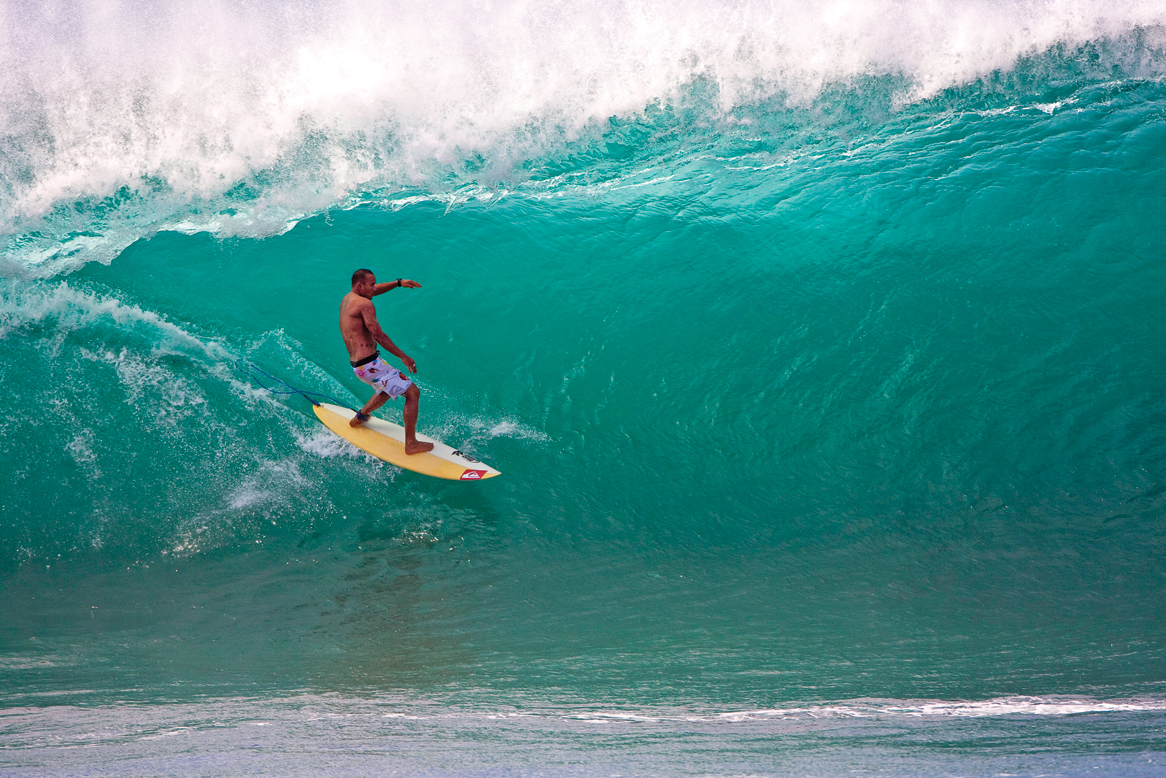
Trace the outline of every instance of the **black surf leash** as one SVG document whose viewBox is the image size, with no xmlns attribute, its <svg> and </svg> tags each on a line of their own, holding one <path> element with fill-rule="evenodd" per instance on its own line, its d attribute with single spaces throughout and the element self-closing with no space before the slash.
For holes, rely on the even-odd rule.
<svg viewBox="0 0 1166 778">
<path fill-rule="evenodd" d="M 346 404 L 327 394 L 299 389 L 264 371 L 252 363 L 240 359 L 235 362 L 234 368 L 237 372 L 247 377 L 261 388 L 274 395 L 300 395 L 315 405 L 321 405 L 314 397 L 324 398 L 331 401 L 335 404 L 356 412 L 357 411 Z M 265 383 L 264 378 L 282 385 L 285 389 L 276 388 L 271 384 Z"/>
</svg>

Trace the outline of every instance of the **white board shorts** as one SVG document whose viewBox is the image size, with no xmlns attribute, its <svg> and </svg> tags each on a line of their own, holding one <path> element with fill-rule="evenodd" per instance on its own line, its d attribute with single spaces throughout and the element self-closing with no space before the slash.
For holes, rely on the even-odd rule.
<svg viewBox="0 0 1166 778">
<path fill-rule="evenodd" d="M 373 387 L 379 392 L 386 393 L 391 400 L 402 395 L 413 383 L 405 374 L 390 366 L 378 355 L 374 361 L 353 368 L 355 375 L 363 382 Z"/>
</svg>

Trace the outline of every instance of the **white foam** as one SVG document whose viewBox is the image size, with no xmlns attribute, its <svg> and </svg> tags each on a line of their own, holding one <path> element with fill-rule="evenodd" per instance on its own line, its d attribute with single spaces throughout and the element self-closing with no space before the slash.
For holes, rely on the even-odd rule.
<svg viewBox="0 0 1166 778">
<path fill-rule="evenodd" d="M 233 491 L 227 498 L 227 502 L 232 510 L 243 510 L 266 502 L 272 497 L 273 492 L 256 488 L 254 483 L 249 482 Z"/>
<path fill-rule="evenodd" d="M 310 432 L 306 435 L 295 433 L 297 445 L 304 451 L 313 456 L 324 458 L 346 457 L 374 459 L 328 429 L 314 424 Z"/>
<path fill-rule="evenodd" d="M 96 458 L 92 449 L 92 445 L 94 441 L 94 432 L 90 429 L 85 429 L 78 432 L 66 446 L 67 450 L 73 458 L 79 464 L 92 463 Z"/>
<path fill-rule="evenodd" d="M 740 722 L 769 719 L 798 718 L 866 718 L 891 716 L 922 717 L 991 717 L 1021 715 L 1046 716 L 1060 716 L 1093 713 L 1114 713 L 1156 711 L 1166 711 L 1166 699 L 1101 700 L 1081 697 L 1048 696 L 1044 697 L 1012 696 L 979 701 L 954 701 L 934 700 L 912 701 L 857 701 L 811 706 L 736 711 L 718 714 L 714 719 L 729 722 Z"/>
<path fill-rule="evenodd" d="M 469 423 L 472 429 L 479 430 L 488 438 L 496 438 L 500 437 L 531 440 L 546 442 L 552 439 L 546 434 L 539 430 L 512 420 L 506 419 L 497 422 L 477 419 L 472 419 Z"/>
<path fill-rule="evenodd" d="M 124 303 L 114 297 L 95 294 L 74 288 L 64 281 L 49 284 L 8 281 L 0 283 L 0 339 L 25 326 L 54 320 L 59 336 L 71 330 L 111 324 L 124 331 L 140 328 L 146 331 L 154 355 L 170 353 L 198 356 L 220 361 L 229 357 L 228 352 L 218 343 L 202 340 L 154 312 Z M 122 357 L 104 354 L 100 357 L 116 361 Z"/>
<path fill-rule="evenodd" d="M 269 502 L 281 502 L 286 494 L 294 492 L 306 486 L 308 482 L 301 473 L 297 462 L 290 459 L 276 461 L 263 461 L 256 473 L 246 479 L 227 496 L 227 503 L 232 510 L 240 510 L 254 507 Z"/>
<path fill-rule="evenodd" d="M 456 416 L 426 433 L 444 439 L 448 438 L 463 441 L 462 445 L 467 446 L 471 443 L 484 441 L 495 438 L 507 438 L 540 442 L 549 442 L 552 438 L 540 430 L 510 418 L 486 418 L 473 416 L 467 417 Z"/>
<path fill-rule="evenodd" d="M 607 120 L 675 101 L 687 86 L 705 82 L 721 112 L 774 95 L 805 105 L 827 86 L 872 76 L 900 75 L 906 102 L 983 76 L 1053 47 L 1139 33 L 1142 49 L 1130 58 L 1143 75 L 1162 74 L 1166 7 L 1158 0 L 947 0 L 942 2 L 750 0 L 588 0 L 576 3 L 531 3 L 524 0 L 448 0 L 439 4 L 345 0 L 284 3 L 156 0 L 145 15 L 137 5 L 113 0 L 64 0 L 58 3 L 19 3 L 0 6 L 0 235 L 11 236 L 6 253 L 31 272 L 52 273 L 92 259 L 108 261 L 133 240 L 159 229 L 251 236 L 281 233 L 307 214 L 352 203 L 352 193 L 377 187 L 445 190 L 467 160 L 474 162 L 471 180 L 487 188 L 514 175 L 521 163 L 604 125 Z"/>
<path fill-rule="evenodd" d="M 1166 711 L 1166 700 L 1125 700 L 1109 701 L 1084 698 L 1036 697 L 1006 697 L 977 702 L 931 702 L 901 707 L 889 707 L 885 710 L 912 716 L 945 716 L 976 717 L 1014 715 L 1031 715 L 1056 716 L 1098 713 L 1156 711 Z"/>
</svg>

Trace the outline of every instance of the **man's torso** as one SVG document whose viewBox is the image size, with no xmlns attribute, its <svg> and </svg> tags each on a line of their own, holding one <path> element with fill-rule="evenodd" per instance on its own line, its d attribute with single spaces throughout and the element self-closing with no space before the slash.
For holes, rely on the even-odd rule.
<svg viewBox="0 0 1166 778">
<path fill-rule="evenodd" d="M 373 354 L 376 350 L 375 341 L 365 324 L 364 313 L 367 307 L 375 321 L 375 309 L 370 300 L 350 292 L 343 298 L 340 308 L 340 327 L 342 336 L 350 356 L 350 361 L 355 362 Z"/>
</svg>

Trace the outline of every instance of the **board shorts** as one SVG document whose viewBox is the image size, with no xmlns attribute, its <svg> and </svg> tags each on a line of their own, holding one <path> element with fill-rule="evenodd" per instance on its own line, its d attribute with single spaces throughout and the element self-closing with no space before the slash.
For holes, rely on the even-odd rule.
<svg viewBox="0 0 1166 778">
<path fill-rule="evenodd" d="M 354 373 L 361 381 L 373 387 L 379 392 L 387 394 L 391 400 L 402 395 L 412 385 L 412 381 L 401 372 L 385 363 L 377 351 L 372 357 L 352 364 Z"/>
</svg>

